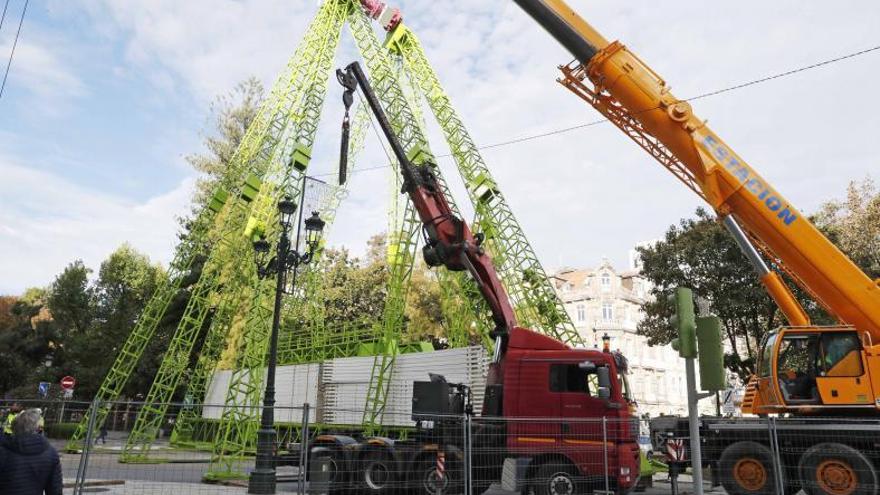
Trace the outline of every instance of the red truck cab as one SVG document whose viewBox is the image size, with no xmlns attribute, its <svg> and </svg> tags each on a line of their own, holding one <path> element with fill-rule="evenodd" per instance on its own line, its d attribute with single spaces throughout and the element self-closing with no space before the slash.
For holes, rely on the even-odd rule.
<svg viewBox="0 0 880 495">
<path fill-rule="evenodd" d="M 507 421 L 507 452 L 511 454 L 529 458 L 526 479 L 545 480 L 549 475 L 540 473 L 542 466 L 551 465 L 546 471 L 575 468 L 574 476 L 602 490 L 607 472 L 609 480 L 609 488 L 622 494 L 637 484 L 639 472 L 638 418 L 628 384 L 626 359 L 621 354 L 594 349 L 575 349 L 549 337 L 521 328 L 515 328 L 510 335 L 503 366 L 503 415 Z M 564 478 L 557 477 L 557 486 L 548 488 L 547 493 L 565 493 Z"/>
</svg>

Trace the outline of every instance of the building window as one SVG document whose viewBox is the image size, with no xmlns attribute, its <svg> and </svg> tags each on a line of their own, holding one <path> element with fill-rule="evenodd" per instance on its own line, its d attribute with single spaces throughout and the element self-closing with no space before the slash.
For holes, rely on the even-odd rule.
<svg viewBox="0 0 880 495">
<path fill-rule="evenodd" d="M 610 274 L 606 272 L 601 275 L 601 287 L 603 291 L 607 291 L 610 290 L 611 283 L 611 279 Z"/>
<path fill-rule="evenodd" d="M 611 302 L 607 302 L 602 304 L 602 317 L 604 321 L 608 322 L 613 320 L 613 308 Z"/>
<path fill-rule="evenodd" d="M 577 321 L 582 322 L 586 320 L 586 314 L 584 305 L 578 305 L 577 308 Z"/>
</svg>

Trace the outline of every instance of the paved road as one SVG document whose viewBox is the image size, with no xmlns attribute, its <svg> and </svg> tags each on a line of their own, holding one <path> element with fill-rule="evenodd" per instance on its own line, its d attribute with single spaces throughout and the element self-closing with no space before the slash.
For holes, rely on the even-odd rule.
<svg viewBox="0 0 880 495">
<path fill-rule="evenodd" d="M 89 488 L 89 493 L 154 495 L 189 495 L 214 493 L 225 494 L 247 493 L 245 487 L 231 487 L 202 483 L 202 478 L 209 467 L 209 455 L 203 452 L 169 451 L 160 451 L 156 456 L 176 459 L 177 462 L 157 464 L 130 464 L 117 462 L 121 451 L 122 442 L 111 438 L 106 446 L 102 445 L 90 455 L 87 476 L 87 480 L 118 480 L 126 482 L 120 485 L 97 486 Z M 70 484 L 74 481 L 81 455 L 62 453 L 62 463 L 65 480 Z M 664 474 L 657 474 L 654 480 L 654 486 L 647 489 L 644 495 L 670 495 L 671 487 Z M 694 493 L 689 475 L 681 475 L 679 485 L 681 495 Z M 292 493 L 296 491 L 297 483 L 279 483 L 278 493 Z M 246 472 L 253 468 L 253 459 L 240 462 L 238 469 L 242 472 Z M 704 492 L 713 495 L 723 495 L 724 491 L 719 486 L 713 489 L 706 484 Z M 292 468 L 280 468 L 280 474 L 293 475 Z M 56 442 L 56 447 L 63 452 L 63 444 Z M 71 494 L 73 489 L 66 489 L 65 494 Z"/>
</svg>

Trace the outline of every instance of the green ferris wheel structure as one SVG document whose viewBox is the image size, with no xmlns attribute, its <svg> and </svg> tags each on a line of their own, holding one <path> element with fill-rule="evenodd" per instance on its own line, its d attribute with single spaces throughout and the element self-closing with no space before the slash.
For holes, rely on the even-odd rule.
<svg viewBox="0 0 880 495">
<path fill-rule="evenodd" d="M 156 290 L 115 359 L 98 392 L 95 425 L 104 424 L 110 403 L 117 400 L 171 305 L 184 293 L 190 296 L 123 451 L 122 461 L 146 462 L 174 396 L 184 388 L 189 407 L 180 410 L 171 439 L 189 439 L 200 418 L 210 379 L 223 358 L 232 368 L 223 411 L 213 435 L 211 474 L 221 477 L 235 471 L 236 460 L 254 450 L 272 317 L 273 281 L 260 279 L 252 262 L 252 240 L 261 235 L 271 242 L 278 237 L 276 205 L 285 196 L 297 198 L 310 183 L 305 180 L 341 34 L 347 25 L 387 114 L 407 153 L 415 163 L 436 162 L 427 139 L 421 109 L 426 104 L 442 132 L 475 213 L 474 229 L 482 233 L 521 324 L 574 345 L 583 343 L 510 207 L 441 85 L 416 35 L 400 21 L 397 12 L 373 0 L 324 0 L 290 61 L 271 89 L 212 194 L 191 223 L 187 237 L 177 246 L 165 283 Z M 308 267 L 284 308 L 296 311 L 304 325 L 282 329 L 279 345 L 279 364 L 301 364 L 351 356 L 369 348 L 374 358 L 361 425 L 368 434 L 380 431 L 404 326 L 407 292 L 421 233 L 412 204 L 396 195 L 391 210 L 387 248 L 388 274 L 384 310 L 375 325 L 359 327 L 324 320 L 321 271 Z M 491 345 L 485 336 L 491 324 L 473 282 L 461 272 L 439 270 L 444 327 L 451 347 L 465 346 L 476 336 Z M 329 226 L 346 194 L 345 186 L 328 185 L 314 204 Z M 354 119 L 348 162 L 353 169 L 371 123 L 362 104 Z M 77 450 L 85 437 L 89 415 L 85 415 L 67 446 Z M 440 169 L 435 172 L 450 207 L 458 210 Z M 379 18 L 389 31 L 383 43 L 370 18 Z"/>
</svg>

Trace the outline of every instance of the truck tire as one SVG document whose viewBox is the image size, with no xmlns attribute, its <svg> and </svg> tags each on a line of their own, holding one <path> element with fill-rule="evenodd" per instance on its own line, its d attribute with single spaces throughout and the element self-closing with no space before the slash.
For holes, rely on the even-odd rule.
<svg viewBox="0 0 880 495">
<path fill-rule="evenodd" d="M 729 495 L 774 495 L 776 491 L 776 471 L 773 464 L 773 457 L 768 447 L 757 442 L 741 441 L 728 446 L 723 452 L 718 462 L 720 479 L 721 483 Z"/>
<path fill-rule="evenodd" d="M 578 488 L 577 473 L 574 467 L 569 464 L 551 461 L 540 465 L 535 474 L 535 479 L 533 484 L 536 495 L 574 495 L 581 492 Z"/>
<path fill-rule="evenodd" d="M 414 489 L 413 493 L 420 495 L 436 495 L 439 493 L 443 495 L 459 494 L 463 492 L 462 480 L 461 476 L 463 467 L 460 463 L 455 463 L 451 462 L 447 459 L 446 471 L 443 479 L 439 478 L 436 467 L 436 461 L 433 457 L 425 456 L 415 462 L 410 478 L 410 486 Z"/>
<path fill-rule="evenodd" d="M 314 453 L 313 460 L 326 459 L 328 463 L 330 493 L 336 494 L 344 492 L 348 488 L 345 476 L 345 470 L 344 463 L 341 452 L 334 450 L 325 448 Z"/>
<path fill-rule="evenodd" d="M 396 468 L 392 458 L 388 453 L 378 450 L 370 450 L 361 461 L 358 471 L 360 487 L 365 494 L 370 494 L 374 495 L 390 493 L 394 488 L 397 481 L 397 477 Z"/>
<path fill-rule="evenodd" d="M 873 464 L 869 459 L 856 449 L 844 444 L 829 442 L 815 445 L 809 448 L 801 457 L 798 464 L 798 471 L 804 490 L 810 495 L 876 495 L 878 491 L 878 476 Z"/>
</svg>

